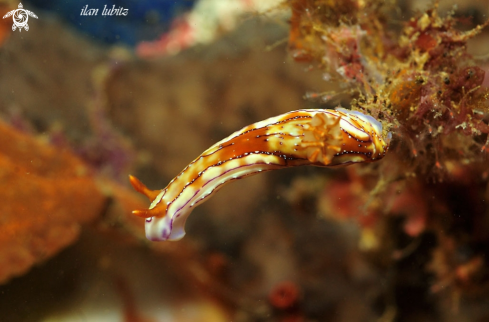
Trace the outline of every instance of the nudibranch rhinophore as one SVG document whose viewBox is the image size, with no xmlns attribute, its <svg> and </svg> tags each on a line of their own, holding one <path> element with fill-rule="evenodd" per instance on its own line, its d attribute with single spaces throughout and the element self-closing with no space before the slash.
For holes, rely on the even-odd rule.
<svg viewBox="0 0 489 322">
<path fill-rule="evenodd" d="M 145 229 L 147 238 L 153 241 L 176 240 L 181 239 L 185 234 L 184 225 L 193 208 L 207 199 L 228 182 L 265 171 L 303 165 L 324 166 L 336 166 L 375 161 L 384 157 L 389 147 L 390 133 L 383 137 L 382 124 L 371 116 L 355 111 L 339 108 L 335 110 L 318 109 L 314 110 L 299 110 L 290 112 L 249 125 L 210 147 L 180 172 L 168 185 L 165 189 L 152 191 L 134 177 L 130 175 L 130 182 L 137 191 L 147 196 L 152 202 L 148 210 L 134 210 L 133 214 L 146 218 Z"/>
</svg>

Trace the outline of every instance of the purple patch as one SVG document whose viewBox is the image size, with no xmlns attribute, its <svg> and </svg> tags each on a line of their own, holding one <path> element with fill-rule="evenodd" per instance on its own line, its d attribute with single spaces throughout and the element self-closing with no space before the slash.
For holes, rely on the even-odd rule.
<svg viewBox="0 0 489 322">
<path fill-rule="evenodd" d="M 163 229 L 162 234 L 163 235 L 161 235 L 164 240 L 165 238 L 165 240 L 169 238 L 169 236 L 166 229 Z"/>
</svg>

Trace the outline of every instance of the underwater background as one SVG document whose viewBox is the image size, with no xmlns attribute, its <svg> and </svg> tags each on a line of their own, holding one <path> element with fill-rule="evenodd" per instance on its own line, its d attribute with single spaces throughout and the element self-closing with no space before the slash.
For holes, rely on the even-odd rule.
<svg viewBox="0 0 489 322">
<path fill-rule="evenodd" d="M 489 8 L 484 1 L 441 1 L 427 4 L 422 1 L 225 0 L 171 1 L 32 1 L 22 2 L 23 9 L 31 11 L 27 29 L 12 30 L 13 23 L 28 18 L 20 12 L 0 20 L 0 321 L 489 321 L 489 173 L 487 151 L 489 139 Z M 297 167 L 253 176 L 229 184 L 191 213 L 185 235 L 180 241 L 152 242 L 145 238 L 144 221 L 130 211 L 149 208 L 149 202 L 133 189 L 127 176 L 134 175 L 153 190 L 162 189 L 204 150 L 243 127 L 297 109 L 330 109 L 340 106 L 373 116 L 393 138 L 386 157 L 376 162 L 331 168 Z M 21 8 L 18 1 L 0 0 L 1 16 Z M 122 9 L 111 15 L 101 15 L 104 7 Z M 82 15 L 84 7 L 100 10 L 94 15 Z"/>
</svg>

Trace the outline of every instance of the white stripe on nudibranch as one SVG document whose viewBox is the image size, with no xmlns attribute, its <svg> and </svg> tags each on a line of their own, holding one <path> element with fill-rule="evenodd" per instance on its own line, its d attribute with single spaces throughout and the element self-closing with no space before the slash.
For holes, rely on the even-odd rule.
<svg viewBox="0 0 489 322">
<path fill-rule="evenodd" d="M 213 145 L 191 163 L 161 191 L 151 191 L 134 177 L 130 176 L 130 181 L 136 190 L 146 195 L 152 202 L 149 210 L 134 210 L 134 214 L 146 218 L 146 235 L 148 239 L 156 241 L 167 240 L 178 240 L 185 235 L 184 225 L 193 207 L 203 202 L 228 182 L 261 172 L 287 167 L 303 165 L 326 166 L 335 166 L 361 162 L 369 162 L 380 159 L 385 155 L 388 145 L 382 137 L 382 124 L 369 115 L 343 109 L 333 110 L 321 110 L 300 110 L 287 113 L 249 125 Z"/>
</svg>

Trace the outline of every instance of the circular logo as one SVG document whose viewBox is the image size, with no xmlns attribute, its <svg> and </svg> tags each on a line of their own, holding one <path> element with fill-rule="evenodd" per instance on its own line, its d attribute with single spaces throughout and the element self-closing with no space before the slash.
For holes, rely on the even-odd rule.
<svg viewBox="0 0 489 322">
<path fill-rule="evenodd" d="M 25 10 L 23 9 L 17 9 L 14 14 L 13 17 L 13 21 L 15 25 L 19 28 L 22 28 L 26 26 L 27 25 L 28 17 L 28 16 Z"/>
</svg>

